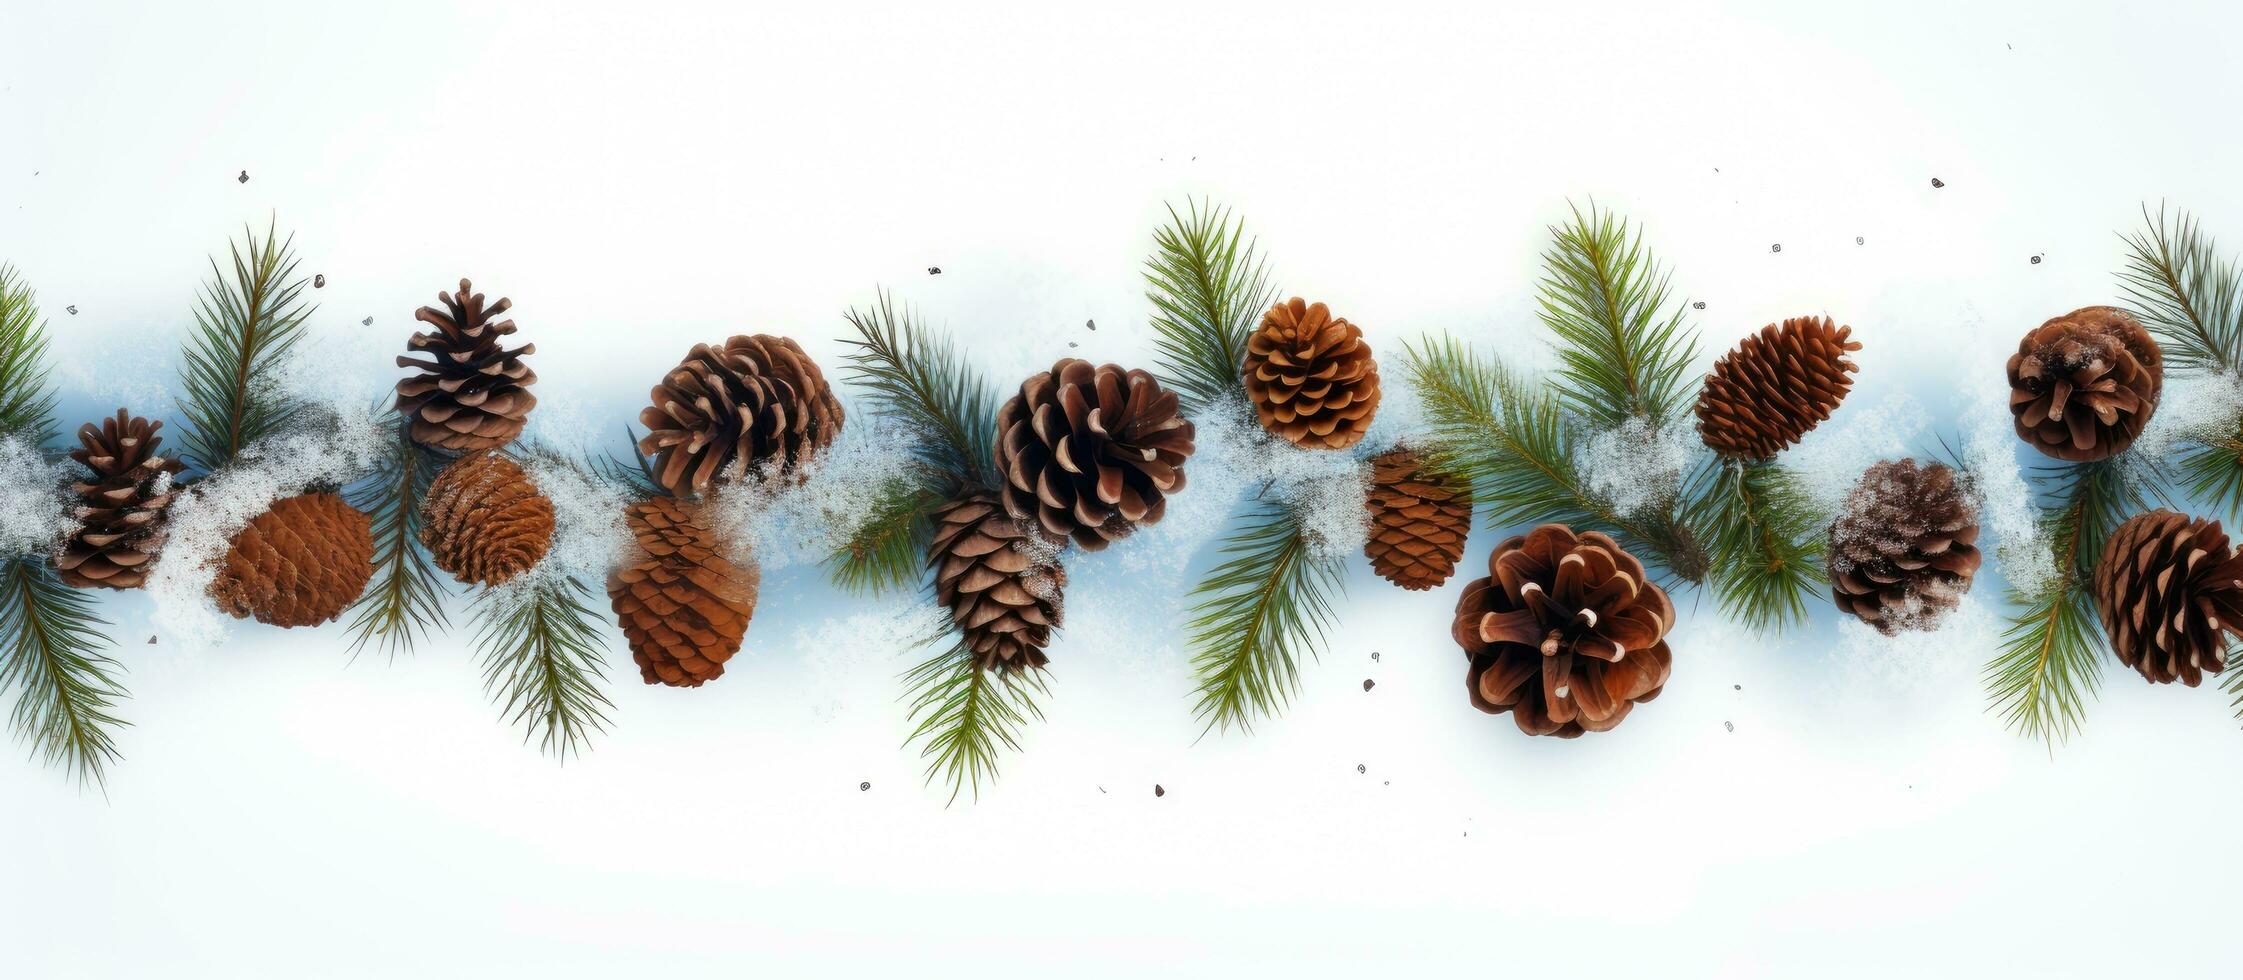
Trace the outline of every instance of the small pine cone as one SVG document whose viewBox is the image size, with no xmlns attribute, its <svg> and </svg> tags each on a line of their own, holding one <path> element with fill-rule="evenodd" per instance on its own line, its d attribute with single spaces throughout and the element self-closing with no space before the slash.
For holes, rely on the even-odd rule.
<svg viewBox="0 0 2243 980">
<path fill-rule="evenodd" d="M 1164 516 L 1166 496 L 1185 488 L 1184 464 L 1194 450 L 1195 427 L 1182 416 L 1177 396 L 1144 371 L 1063 358 L 1049 371 L 1031 376 L 999 412 L 995 463 L 1003 481 L 1002 499 L 1014 519 L 1054 537 L 1070 537 L 1084 549 L 1095 551 Z"/>
<path fill-rule="evenodd" d="M 1429 470 L 1415 451 L 1398 447 L 1371 458 L 1372 480 L 1367 499 L 1371 528 L 1364 548 L 1377 574 L 1407 590 L 1425 590 L 1439 586 L 1450 577 L 1463 554 L 1472 519 L 1472 500 L 1469 486 L 1458 479 Z"/>
<path fill-rule="evenodd" d="M 500 453 L 488 452 L 463 457 L 444 468 L 431 482 L 422 503 L 420 537 L 437 566 L 464 583 L 496 586 L 534 566 L 549 549 L 555 525 L 555 509 L 520 465 Z"/>
<path fill-rule="evenodd" d="M 737 564 L 720 555 L 716 536 L 692 508 L 674 498 L 657 497 L 626 507 L 625 522 L 637 542 L 634 555 L 608 579 L 607 591 L 645 683 L 694 688 L 723 675 L 725 665 L 738 650 L 754 611 L 761 576 L 753 562 Z"/>
<path fill-rule="evenodd" d="M 1044 667 L 1052 630 L 1060 624 L 1066 574 L 1051 543 L 1031 533 L 1007 513 L 993 495 L 974 494 L 951 501 L 933 513 L 935 531 L 928 553 L 928 565 L 934 569 L 937 600 L 949 609 L 978 667 L 1011 670 Z"/>
<path fill-rule="evenodd" d="M 2158 344 L 2137 320 L 2116 307 L 2087 307 L 2050 320 L 2025 335 L 2007 365 L 2011 410 L 2017 435 L 2047 456 L 2077 462 L 2101 460 L 2121 452 L 2133 443 L 2157 408 L 2162 386 L 2162 355 Z"/>
<path fill-rule="evenodd" d="M 425 306 L 416 311 L 415 318 L 436 328 L 432 333 L 415 333 L 408 342 L 409 351 L 428 355 L 427 361 L 400 355 L 397 365 L 421 370 L 418 375 L 398 381 L 396 409 L 410 421 L 411 438 L 422 445 L 454 452 L 473 452 L 497 448 L 518 437 L 537 398 L 528 390 L 537 378 L 522 358 L 535 352 L 534 343 L 509 350 L 500 343 L 517 330 L 513 320 L 491 321 L 512 307 L 505 297 L 486 307 L 484 295 L 473 293 L 471 282 L 463 277 L 455 294 L 438 293 L 447 310 Z"/>
<path fill-rule="evenodd" d="M 1646 580 L 1643 565 L 1602 532 L 1575 533 L 1564 525 L 1547 524 L 1498 544 L 1490 560 L 1491 576 L 1470 582 L 1459 600 L 1451 633 L 1469 657 L 1467 690 L 1474 707 L 1491 714 L 1511 712 L 1522 733 L 1569 738 L 1618 726 L 1635 704 L 1656 698 L 1671 673 L 1671 654 L 1664 637 L 1675 621 L 1675 610 L 1664 590 Z"/>
<path fill-rule="evenodd" d="M 1704 382 L 1696 407 L 1702 441 L 1717 454 L 1739 460 L 1767 459 L 1798 440 L 1832 414 L 1851 387 L 1850 373 L 1859 369 L 1846 355 L 1863 347 L 1861 343 L 1849 340 L 1851 327 L 1838 326 L 1826 317 L 1801 317 L 1766 326 L 1719 359 Z"/>
<path fill-rule="evenodd" d="M 2109 640 L 2119 659 L 2153 683 L 2181 682 L 2191 687 L 2199 686 L 2205 674 L 2222 672 L 2228 634 L 2243 638 L 2243 558 L 2234 553 L 2219 521 L 2194 519 L 2168 510 L 2156 510 L 2129 519 L 2112 534 L 2095 569 L 2094 593 Z"/>
<path fill-rule="evenodd" d="M 1830 529 L 1826 562 L 1836 605 L 1889 636 L 1903 630 L 1935 630 L 1941 618 L 1959 605 L 1983 559 L 1975 544 L 1979 531 L 1977 501 L 1963 488 L 1954 469 L 1938 463 L 1925 465 L 1908 459 L 1875 463 L 1862 475 Z"/>
<path fill-rule="evenodd" d="M 163 424 L 131 415 L 121 408 L 113 418 L 83 425 L 78 434 L 83 448 L 72 450 L 69 457 L 87 467 L 91 478 L 73 483 L 71 489 L 81 500 L 73 515 L 78 523 L 54 561 L 61 580 L 74 588 L 134 589 L 144 584 L 149 564 L 162 548 L 166 513 L 172 499 L 171 477 L 185 469 L 183 462 L 156 453 L 163 440 L 155 434 Z"/>
<path fill-rule="evenodd" d="M 819 368 L 792 339 L 766 335 L 734 336 L 720 346 L 700 344 L 652 390 L 652 405 L 641 412 L 640 420 L 649 430 L 639 443 L 640 452 L 656 457 L 654 470 L 657 481 L 674 496 L 706 494 L 714 483 L 737 480 L 771 470 L 794 476 L 840 434 L 844 420 L 843 408 Z"/>
<path fill-rule="evenodd" d="M 370 518 L 336 494 L 321 492 L 280 499 L 235 535 L 210 591 L 219 609 L 237 618 L 254 617 L 257 621 L 279 627 L 315 626 L 335 619 L 360 595 L 374 571 Z"/>
<path fill-rule="evenodd" d="M 1343 318 L 1333 317 L 1324 303 L 1309 304 L 1297 297 L 1271 307 L 1248 342 L 1243 367 L 1245 387 L 1264 428 L 1298 446 L 1311 449 L 1343 449 L 1357 444 L 1368 431 L 1382 396 L 1377 367 L 1360 328 Z"/>
</svg>

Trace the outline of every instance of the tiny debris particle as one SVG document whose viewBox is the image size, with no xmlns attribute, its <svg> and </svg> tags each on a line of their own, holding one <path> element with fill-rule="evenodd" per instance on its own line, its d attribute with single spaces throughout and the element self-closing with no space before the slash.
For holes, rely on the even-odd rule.
<svg viewBox="0 0 2243 980">
<path fill-rule="evenodd" d="M 1363 764 L 1359 763 L 1357 767 L 1358 774 L 1362 774 L 1367 772 L 1367 767 Z"/>
<path fill-rule="evenodd" d="M 362 325 L 367 326 L 371 326 L 374 320 L 373 316 L 367 316 L 362 321 Z"/>
<path fill-rule="evenodd" d="M 1095 332 L 1097 328 L 1094 320 L 1086 320 L 1086 328 L 1094 332 Z"/>
<path fill-rule="evenodd" d="M 930 266 L 927 271 L 929 275 L 939 275 L 943 272 L 940 267 Z"/>
<path fill-rule="evenodd" d="M 1159 784 L 1156 784 L 1154 791 L 1156 798 L 1165 796 L 1165 788 Z"/>
<path fill-rule="evenodd" d="M 1943 180 L 1936 177 L 1931 179 L 1931 186 L 1936 189 L 1946 186 Z"/>
<path fill-rule="evenodd" d="M 1770 249 L 1771 253 L 1780 253 L 1782 249 L 1781 243 L 1772 244 Z"/>
<path fill-rule="evenodd" d="M 860 782 L 860 792 L 869 791 L 870 785 L 869 781 Z"/>
<path fill-rule="evenodd" d="M 1375 686 L 1375 682 L 1371 679 L 1367 678 L 1363 682 L 1363 690 L 1368 693 Z"/>
<path fill-rule="evenodd" d="M 158 641 L 158 637 L 155 635 L 151 635 L 146 643 L 149 645 L 155 645 Z"/>
<path fill-rule="evenodd" d="M 1696 301 L 1692 304 L 1694 309 L 1699 310 L 1704 310 L 1707 305 L 1705 301 Z"/>
<path fill-rule="evenodd" d="M 1859 246 L 1866 244 L 1863 236 L 1856 236 L 1855 243 Z"/>
<path fill-rule="evenodd" d="M 2030 257 L 2030 264 L 2037 265 L 2042 263 L 2042 256 L 2037 254 Z"/>
<path fill-rule="evenodd" d="M 325 284 L 325 278 L 323 274 L 315 274 L 313 284 L 315 289 L 323 288 Z"/>
<path fill-rule="evenodd" d="M 1733 689 L 1741 692 L 1741 684 L 1733 684 Z"/>
<path fill-rule="evenodd" d="M 1078 343 L 1073 341 L 1069 341 L 1067 345 L 1071 348 L 1075 348 L 1080 347 Z"/>
<path fill-rule="evenodd" d="M 1725 720 L 1724 725 L 1726 730 L 1733 733 L 1734 729 L 1733 723 Z"/>
<path fill-rule="evenodd" d="M 78 311 L 77 307 L 74 304 L 66 306 L 66 311 L 71 315 L 76 315 Z"/>
<path fill-rule="evenodd" d="M 237 178 L 237 183 L 246 184 L 250 178 L 246 171 L 247 170 L 241 170 Z"/>
<path fill-rule="evenodd" d="M 1380 653 L 1376 651 L 1371 653 L 1370 657 L 1373 662 L 1376 662 L 1380 660 Z"/>
</svg>

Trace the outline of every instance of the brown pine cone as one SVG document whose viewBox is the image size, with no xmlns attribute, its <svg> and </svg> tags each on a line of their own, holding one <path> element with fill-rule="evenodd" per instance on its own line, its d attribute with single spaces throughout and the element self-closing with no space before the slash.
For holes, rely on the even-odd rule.
<svg viewBox="0 0 2243 980">
<path fill-rule="evenodd" d="M 844 410 L 818 367 L 792 339 L 767 335 L 733 336 L 720 347 L 700 343 L 652 392 L 653 405 L 641 411 L 640 420 L 650 431 L 639 441 L 640 452 L 657 457 L 654 468 L 657 481 L 675 496 L 706 494 L 712 485 L 773 472 L 794 476 L 841 433 Z"/>
<path fill-rule="evenodd" d="M 1050 543 L 1033 536 L 1004 511 L 995 496 L 977 493 L 948 502 L 932 514 L 935 528 L 927 563 L 934 570 L 937 601 L 948 608 L 979 668 L 1010 670 L 1045 667 L 1052 630 L 1060 624 L 1066 575 Z"/>
<path fill-rule="evenodd" d="M 164 541 L 165 517 L 172 498 L 170 477 L 184 470 L 183 462 L 156 453 L 163 440 L 155 434 L 163 424 L 131 415 L 121 408 L 113 418 L 83 425 L 78 433 L 83 448 L 72 450 L 69 457 L 87 467 L 91 478 L 73 483 L 71 490 L 81 499 L 73 514 L 77 523 L 54 562 L 62 582 L 76 588 L 134 589 L 144 584 L 149 562 L 157 556 Z"/>
<path fill-rule="evenodd" d="M 1086 550 L 1100 550 L 1142 525 L 1157 523 L 1164 514 L 1166 495 L 1185 488 L 1184 463 L 1194 451 L 1194 425 L 1180 414 L 1179 400 L 1147 372 L 1109 364 L 1095 367 L 1080 359 L 1062 359 L 1048 372 L 1032 375 L 999 412 L 995 453 L 1006 510 L 1016 519 L 1053 537 L 1069 537 Z"/>
<path fill-rule="evenodd" d="M 2162 355 L 2158 344 L 2137 320 L 2115 307 L 2098 306 L 2079 309 L 2048 321 L 2027 334 L 2006 366 L 2016 433 L 2045 455 L 2074 462 L 2102 460 L 2122 451 L 2135 441 L 2156 409 L 2162 386 Z"/>
<path fill-rule="evenodd" d="M 463 277 L 455 294 L 438 293 L 447 310 L 425 306 L 416 311 L 415 318 L 436 328 L 432 333 L 415 333 L 408 342 L 409 351 L 428 355 L 427 361 L 400 355 L 397 365 L 420 369 L 420 374 L 398 381 L 396 409 L 410 421 L 410 435 L 419 444 L 454 452 L 475 452 L 499 447 L 518 437 L 537 398 L 528 390 L 537 378 L 522 358 L 535 352 L 534 343 L 508 350 L 500 342 L 517 330 L 513 320 L 491 321 L 512 307 L 505 297 L 486 307 L 483 295 L 472 292 L 471 282 Z"/>
<path fill-rule="evenodd" d="M 1671 671 L 1671 654 L 1664 637 L 1675 621 L 1675 610 L 1664 590 L 1646 580 L 1643 565 L 1601 532 L 1574 533 L 1565 525 L 1547 524 L 1498 544 L 1490 560 L 1491 576 L 1470 582 L 1459 600 L 1452 634 L 1470 658 L 1466 687 L 1473 705 L 1488 714 L 1511 712 L 1522 733 L 1569 738 L 1618 726 L 1635 704 L 1655 699 Z"/>
<path fill-rule="evenodd" d="M 1800 317 L 1767 326 L 1721 357 L 1705 380 L 1696 407 L 1702 439 L 1717 455 L 1742 460 L 1767 459 L 1796 441 L 1832 414 L 1851 387 L 1850 373 L 1859 369 L 1845 354 L 1862 349 L 1861 343 L 1849 340 L 1850 327 L 1836 325 L 1826 317 Z"/>
<path fill-rule="evenodd" d="M 1826 562 L 1836 605 L 1887 635 L 1910 629 L 1935 630 L 1941 618 L 1959 605 L 1982 561 L 1975 543 L 1979 532 L 1978 505 L 1949 466 L 1905 460 L 1877 462 L 1863 474 L 1830 528 Z"/>
<path fill-rule="evenodd" d="M 1425 590 L 1439 586 L 1451 576 L 1464 551 L 1473 513 L 1470 487 L 1462 481 L 1427 469 L 1417 453 L 1407 448 L 1396 448 L 1371 458 L 1372 480 L 1367 500 L 1371 528 L 1364 548 L 1377 574 L 1407 590 Z"/>
<path fill-rule="evenodd" d="M 1382 396 L 1376 364 L 1359 328 L 1346 319 L 1332 316 L 1324 303 L 1309 304 L 1297 297 L 1272 306 L 1248 341 L 1242 372 L 1248 395 L 1264 428 L 1298 446 L 1314 449 L 1345 449 L 1359 442 L 1368 431 Z"/>
<path fill-rule="evenodd" d="M 280 499 L 236 534 L 209 592 L 220 609 L 237 618 L 253 617 L 259 622 L 286 628 L 318 625 L 335 619 L 360 595 L 374 570 L 370 519 L 336 494 L 320 492 Z"/>
<path fill-rule="evenodd" d="M 499 585 L 534 566 L 548 551 L 555 526 L 555 509 L 520 464 L 497 452 L 467 455 L 445 467 L 431 482 L 422 503 L 420 537 L 436 565 L 461 582 L 489 586 Z"/>
<path fill-rule="evenodd" d="M 2171 511 L 2156 510 L 2129 519 L 2112 534 L 2096 567 L 2093 590 L 2109 640 L 2119 659 L 2153 683 L 2181 682 L 2193 688 L 2207 675 L 2222 672 L 2228 634 L 2243 638 L 2243 557 L 2236 556 L 2219 521 L 2195 519 Z"/>
<path fill-rule="evenodd" d="M 753 561 L 735 564 L 720 554 L 716 536 L 693 508 L 673 498 L 657 497 L 626 507 L 625 520 L 638 545 L 633 554 L 608 580 L 607 592 L 645 683 L 694 688 L 722 676 L 726 664 L 739 649 L 756 605 L 760 576 Z"/>
</svg>

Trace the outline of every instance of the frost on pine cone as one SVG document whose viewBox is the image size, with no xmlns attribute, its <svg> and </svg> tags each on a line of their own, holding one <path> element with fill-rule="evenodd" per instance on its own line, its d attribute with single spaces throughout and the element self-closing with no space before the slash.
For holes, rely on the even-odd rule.
<svg viewBox="0 0 2243 980">
<path fill-rule="evenodd" d="M 933 514 L 934 530 L 927 564 L 934 569 L 937 600 L 949 610 L 978 667 L 1011 670 L 1044 667 L 1049 661 L 1044 651 L 1061 619 L 1066 572 L 1057 560 L 1053 544 L 1033 535 L 1005 512 L 994 495 L 974 494 L 946 503 Z"/>
<path fill-rule="evenodd" d="M 1469 657 L 1467 690 L 1474 706 L 1489 714 L 1511 712 L 1522 733 L 1570 738 L 1616 727 L 1637 704 L 1655 699 L 1671 671 L 1671 654 L 1664 637 L 1675 621 L 1675 610 L 1664 590 L 1646 580 L 1643 565 L 1601 532 L 1576 533 L 1564 525 L 1547 524 L 1498 544 L 1490 560 L 1491 576 L 1470 582 L 1459 600 L 1452 633 Z"/>
<path fill-rule="evenodd" d="M 422 445 L 454 452 L 473 452 L 500 447 L 518 437 L 537 398 L 528 390 L 537 378 L 522 358 L 535 352 L 534 344 L 507 350 L 501 342 L 517 330 L 513 320 L 492 321 L 512 307 L 506 297 L 486 306 L 484 295 L 473 293 L 471 282 L 463 277 L 455 294 L 438 293 L 446 309 L 423 306 L 414 317 L 435 328 L 433 332 L 413 334 L 407 348 L 429 359 L 399 356 L 397 365 L 421 370 L 419 374 L 397 382 L 397 410 L 410 421 L 410 437 Z"/>
<path fill-rule="evenodd" d="M 640 420 L 650 431 L 639 442 L 640 452 L 657 458 L 653 470 L 658 483 L 677 497 L 706 494 L 713 484 L 763 475 L 767 469 L 794 475 L 840 434 L 844 419 L 843 408 L 819 368 L 792 339 L 766 335 L 734 336 L 720 346 L 700 344 L 652 390 L 652 405 L 641 411 Z"/>
<path fill-rule="evenodd" d="M 139 418 L 120 408 L 114 418 L 83 425 L 78 433 L 82 448 L 72 450 L 69 457 L 88 468 L 90 476 L 71 485 L 80 502 L 72 513 L 77 523 L 55 558 L 55 567 L 65 584 L 82 589 L 101 587 L 121 590 L 139 588 L 163 544 L 166 513 L 172 499 L 171 477 L 186 468 L 180 461 L 159 455 L 161 422 Z"/>
<path fill-rule="evenodd" d="M 1184 463 L 1194 451 L 1194 424 L 1182 416 L 1177 396 L 1144 371 L 1063 358 L 1049 371 L 1031 376 L 999 412 L 995 463 L 1003 481 L 1002 500 L 1011 516 L 1054 537 L 1069 537 L 1086 550 L 1098 550 L 1163 516 L 1167 496 L 1185 487 Z"/>
<path fill-rule="evenodd" d="M 2162 387 L 2162 351 L 2138 320 L 2116 307 L 2087 307 L 2050 320 L 2025 335 L 2007 365 L 2011 407 L 2018 436 L 2048 456 L 2075 462 L 2102 460 L 2124 450 L 2138 438 L 2157 407 Z"/>
<path fill-rule="evenodd" d="M 1863 474 L 1830 528 L 1826 562 L 1836 605 L 1887 635 L 1910 629 L 1935 630 L 1941 617 L 1959 605 L 1982 561 L 1975 543 L 1979 533 L 1977 501 L 1963 488 L 1954 469 L 1937 463 L 1922 465 L 1906 459 L 1876 463 Z"/>
<path fill-rule="evenodd" d="M 1368 431 L 1382 396 L 1376 364 L 1359 328 L 1344 318 L 1333 317 L 1324 303 L 1309 304 L 1297 297 L 1272 306 L 1248 341 L 1242 372 L 1247 393 L 1264 428 L 1297 446 L 1313 449 L 1343 449 L 1357 444 Z"/>
<path fill-rule="evenodd" d="M 1826 317 L 1801 317 L 1766 326 L 1720 358 L 1704 382 L 1695 410 L 1704 443 L 1722 457 L 1744 460 L 1768 459 L 1797 440 L 1831 415 L 1849 391 L 1856 365 L 1845 355 L 1861 349 L 1861 343 L 1850 340 L 1850 327 L 1836 325 Z"/>
<path fill-rule="evenodd" d="M 466 456 L 448 465 L 431 481 L 422 505 L 421 539 L 436 565 L 463 583 L 496 586 L 535 566 L 549 549 L 555 525 L 555 509 L 519 464 L 500 453 L 488 452 Z"/>
<path fill-rule="evenodd" d="M 358 597 L 373 574 L 371 520 L 334 493 L 307 493 L 279 500 L 235 535 L 210 591 L 219 609 L 237 618 L 253 617 L 259 622 L 286 628 L 318 625 L 335 619 Z"/>
<path fill-rule="evenodd" d="M 608 579 L 607 591 L 645 683 L 694 688 L 722 676 L 726 664 L 739 649 L 758 600 L 759 572 L 752 562 L 735 564 L 720 554 L 716 535 L 689 506 L 673 498 L 657 497 L 626 507 L 625 521 L 637 544 L 631 557 Z"/>
<path fill-rule="evenodd" d="M 1450 577 L 1463 554 L 1472 519 L 1472 500 L 1468 484 L 1428 469 L 1416 451 L 1398 447 L 1371 458 L 1371 484 L 1367 498 L 1370 527 L 1364 550 L 1378 575 L 1405 589 L 1424 590 L 1439 586 Z"/>
<path fill-rule="evenodd" d="M 2112 534 L 2094 571 L 2094 594 L 2110 643 L 2121 661 L 2153 683 L 2181 682 L 2191 687 L 2199 686 L 2205 674 L 2222 672 L 2228 634 L 2243 638 L 2243 558 L 2235 555 L 2219 521 L 2195 519 L 2168 510 L 2156 510 L 2129 519 Z"/>
</svg>

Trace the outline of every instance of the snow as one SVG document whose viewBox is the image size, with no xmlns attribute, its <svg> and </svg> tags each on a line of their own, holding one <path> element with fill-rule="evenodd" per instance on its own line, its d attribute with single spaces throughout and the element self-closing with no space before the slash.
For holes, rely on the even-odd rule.
<svg viewBox="0 0 2243 980">
<path fill-rule="evenodd" d="M 2020 459 L 2022 454 L 2039 455 L 2017 437 L 2009 403 L 2010 391 L 2005 374 L 1989 371 L 1972 372 L 1958 422 L 1961 432 L 1963 458 L 1973 491 L 1980 503 L 1982 537 L 1979 543 L 2009 584 L 2031 593 L 2052 583 L 2060 573 L 2044 531 L 2041 512 Z M 1969 363 L 1999 363 L 1992 345 L 1981 343 Z"/>
<path fill-rule="evenodd" d="M 1634 417 L 1617 427 L 1593 434 L 1583 445 L 1575 461 L 1586 487 L 1623 516 L 1632 516 L 1663 507 L 1680 492 L 1682 478 L 1700 452 L 1703 444 L 1693 426 L 1681 421 L 1658 427 L 1648 418 Z"/>
<path fill-rule="evenodd" d="M 1843 504 L 1866 469 L 1878 461 L 1915 457 L 1924 462 L 1929 448 L 1922 445 L 1930 425 L 1929 415 L 1914 398 L 1904 393 L 1891 393 L 1872 405 L 1844 404 L 1836 416 L 1808 433 L 1800 443 L 1778 456 L 1783 468 L 1794 477 L 1800 489 L 1824 511 L 1834 511 Z"/>
<path fill-rule="evenodd" d="M 0 559 L 51 554 L 76 524 L 71 510 L 75 504 L 65 482 L 83 471 L 74 463 L 48 463 L 36 445 L 18 435 L 0 441 Z"/>
<path fill-rule="evenodd" d="M 2243 418 L 2243 377 L 2224 372 L 2167 378 L 2156 409 L 2135 443 L 2121 457 L 2128 480 L 2138 485 L 2151 484 L 2171 475 L 2171 463 L 2195 441 L 2234 436 Z"/>
<path fill-rule="evenodd" d="M 739 554 L 752 554 L 766 573 L 802 565 L 816 565 L 846 546 L 894 481 L 907 477 L 917 464 L 906 435 L 865 409 L 851 412 L 840 436 L 804 468 L 799 481 L 768 479 L 758 483 L 726 486 L 711 494 L 708 511 L 714 530 Z"/>
</svg>

